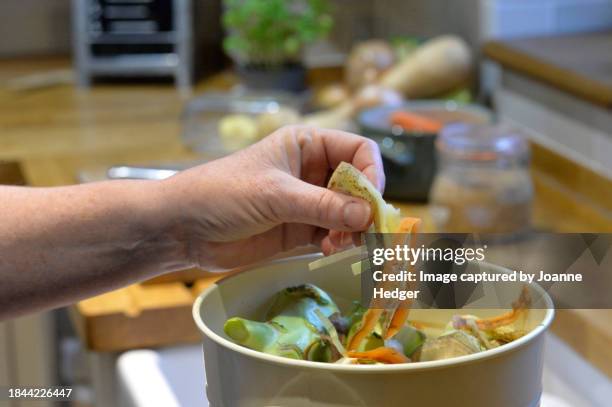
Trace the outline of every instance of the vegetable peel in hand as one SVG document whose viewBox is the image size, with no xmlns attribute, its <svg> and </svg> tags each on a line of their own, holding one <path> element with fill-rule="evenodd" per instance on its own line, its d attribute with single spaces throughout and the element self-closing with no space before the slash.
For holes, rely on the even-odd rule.
<svg viewBox="0 0 612 407">
<path fill-rule="evenodd" d="M 363 173 L 347 162 L 341 162 L 332 175 L 328 184 L 329 189 L 363 199 L 371 204 L 373 215 L 373 226 L 370 231 L 377 233 L 396 233 L 402 241 L 392 242 L 394 244 L 401 244 L 412 243 L 422 221 L 417 218 L 401 218 L 400 210 L 385 202 L 381 194 Z M 406 321 L 410 304 L 404 304 L 403 308 L 398 307 L 390 313 L 380 309 L 370 309 L 364 315 L 362 324 L 353 337 L 348 346 L 349 350 L 355 350 L 359 348 L 362 341 L 369 336 L 381 317 L 386 316 L 386 322 L 383 327 L 384 333 L 383 337 L 387 339 L 395 334 Z M 385 267 L 394 267 L 394 264 L 386 264 Z M 411 242 L 405 242 L 406 237 Z"/>
<path fill-rule="evenodd" d="M 379 233 L 390 233 L 395 231 L 399 225 L 400 219 L 400 211 L 384 201 L 382 195 L 367 178 L 366 176 L 349 163 L 341 162 L 332 175 L 328 184 L 329 189 L 362 199 L 370 203 L 372 207 L 374 232 Z"/>
<path fill-rule="evenodd" d="M 328 183 L 328 189 L 365 200 L 371 205 L 373 217 L 373 223 L 369 231 L 377 233 L 389 233 L 395 231 L 399 225 L 401 220 L 400 210 L 386 203 L 381 194 L 364 174 L 347 162 L 341 162 L 334 171 Z M 314 261 L 309 264 L 309 269 L 312 270 L 330 265 L 343 260 L 348 257 L 354 257 L 362 252 L 362 248 L 351 248 Z M 353 274 L 359 274 L 359 266 L 353 266 Z"/>
</svg>

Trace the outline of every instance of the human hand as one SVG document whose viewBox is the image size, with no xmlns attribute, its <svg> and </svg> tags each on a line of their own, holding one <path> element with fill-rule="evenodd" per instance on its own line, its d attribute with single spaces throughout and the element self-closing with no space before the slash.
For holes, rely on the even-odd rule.
<svg viewBox="0 0 612 407">
<path fill-rule="evenodd" d="M 327 182 L 335 167 L 342 161 L 348 162 L 364 173 L 381 192 L 385 182 L 381 159 L 377 144 L 369 139 L 345 132 L 290 125 L 282 128 L 255 144 L 234 154 L 185 171 L 163 182 L 167 197 L 171 197 L 178 222 L 176 228 L 185 245 L 188 257 L 193 264 L 207 269 L 230 268 L 255 262 L 296 247 L 312 244 L 319 245 L 326 254 L 353 243 L 354 232 L 365 231 L 371 222 L 371 208 L 365 201 L 325 189 Z"/>
</svg>

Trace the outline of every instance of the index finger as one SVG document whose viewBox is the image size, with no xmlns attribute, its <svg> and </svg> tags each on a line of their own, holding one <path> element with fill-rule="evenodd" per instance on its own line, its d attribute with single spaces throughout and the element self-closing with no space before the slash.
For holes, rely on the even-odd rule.
<svg viewBox="0 0 612 407">
<path fill-rule="evenodd" d="M 373 184 L 379 191 L 383 192 L 385 184 L 385 178 L 381 156 L 379 148 L 376 142 L 370 139 L 351 133 L 338 130 L 313 128 L 313 138 L 318 138 L 321 140 L 327 159 L 330 168 L 334 169 L 343 161 L 350 163 L 364 174 Z"/>
</svg>

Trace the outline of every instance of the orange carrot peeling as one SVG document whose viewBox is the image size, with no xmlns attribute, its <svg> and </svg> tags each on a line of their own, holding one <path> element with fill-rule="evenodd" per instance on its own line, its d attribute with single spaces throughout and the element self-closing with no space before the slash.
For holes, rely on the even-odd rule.
<svg viewBox="0 0 612 407">
<path fill-rule="evenodd" d="M 369 308 L 364 314 L 362 318 L 361 325 L 351 339 L 351 340 L 347 347 L 349 351 L 354 351 L 359 348 L 359 346 L 366 337 L 372 333 L 374 329 L 384 310 L 382 309 L 377 309 Z"/>
<path fill-rule="evenodd" d="M 392 317 L 388 327 L 384 335 L 384 339 L 388 339 L 394 336 L 404 325 L 408 317 L 413 300 L 409 299 L 410 300 L 405 300 L 401 307 L 396 309 Z M 421 219 L 419 218 L 406 217 L 402 219 L 398 228 L 398 233 L 410 233 L 410 244 L 414 247 L 414 241 L 421 225 Z M 412 269 L 413 269 L 413 266 L 408 266 Z M 411 284 L 415 286 L 415 283 Z M 415 287 L 409 287 L 412 289 Z"/>
<path fill-rule="evenodd" d="M 438 133 L 444 125 L 440 122 L 422 115 L 411 112 L 403 111 L 397 111 L 392 113 L 389 118 L 392 125 L 399 126 L 405 131 L 414 132 Z"/>
<path fill-rule="evenodd" d="M 378 309 L 370 308 L 365 313 L 361 321 L 361 325 L 351 339 L 347 347 L 349 351 L 354 351 L 359 348 L 360 344 L 371 334 L 384 312 L 384 309 Z M 387 328 L 383 334 L 385 340 L 395 335 L 402 327 L 408 318 L 409 310 L 412 300 L 407 300 L 411 303 L 404 302 L 403 306 L 391 311 L 393 314 Z M 402 234 L 403 239 L 393 244 L 404 244 L 405 235 L 410 233 L 410 242 L 412 244 L 421 224 L 421 218 L 406 217 L 402 218 L 396 232 Z M 386 267 L 392 267 L 392 264 L 388 263 Z"/>
<path fill-rule="evenodd" d="M 361 352 L 349 351 L 348 356 L 352 358 L 363 359 L 384 363 L 388 364 L 392 364 L 405 363 L 410 362 L 410 359 L 400 352 L 392 348 L 384 347 L 379 347 L 372 350 Z"/>
</svg>

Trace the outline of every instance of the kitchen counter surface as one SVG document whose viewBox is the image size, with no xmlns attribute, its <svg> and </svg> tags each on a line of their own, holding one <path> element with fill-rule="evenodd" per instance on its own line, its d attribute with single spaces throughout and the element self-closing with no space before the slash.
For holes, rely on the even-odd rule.
<svg viewBox="0 0 612 407">
<path fill-rule="evenodd" d="M 96 169 L 116 164 L 149 164 L 195 160 L 198 156 L 184 147 L 180 139 L 180 116 L 185 97 L 181 97 L 171 85 L 98 85 L 91 90 L 80 90 L 68 85 L 52 86 L 24 91 L 12 91 L 0 86 L 0 160 L 19 162 L 28 184 L 36 186 L 54 186 L 74 183 L 79 170 Z M 536 186 L 540 192 L 535 201 L 535 223 L 539 228 L 563 231 L 612 231 L 612 222 L 607 211 L 600 211 L 599 205 L 584 207 L 576 203 L 581 199 L 559 200 L 560 195 L 571 196 L 573 191 L 556 187 L 559 181 L 548 177 L 558 165 L 550 165 L 550 154 L 542 155 L 547 168 L 536 173 Z M 0 61 L 0 85 L 15 78 L 17 74 L 32 74 L 67 68 L 67 61 L 62 59 L 44 61 Z M 236 81 L 231 73 L 221 73 L 200 82 L 193 94 L 214 89 L 228 90 Z M 430 218 L 425 204 L 399 203 L 405 213 Z M 581 213 L 577 217 L 569 212 Z"/>
<path fill-rule="evenodd" d="M 68 61 L 64 59 L 46 59 L 42 60 L 0 61 L 0 161 L 18 162 L 27 184 L 35 186 L 53 186 L 75 183 L 78 171 L 91 168 L 102 168 L 117 164 L 148 164 L 194 160 L 198 156 L 183 147 L 180 141 L 180 113 L 184 100 L 171 85 L 99 85 L 90 90 L 78 90 L 68 84 L 24 91 L 14 91 L 3 87 L 18 75 L 68 68 Z M 575 192 L 585 183 L 584 179 L 576 176 L 572 166 L 543 150 L 534 148 L 534 178 L 536 189 L 534 208 L 535 223 L 538 228 L 569 232 L 600 231 L 612 231 L 612 219 L 607 199 L 602 202 L 593 202 L 592 195 Z M 195 88 L 195 93 L 213 89 L 229 89 L 236 81 L 230 73 L 221 73 L 202 82 Z M 422 204 L 402 203 L 400 207 L 405 214 L 422 217 L 431 225 L 428 207 Z M 92 300 L 94 308 L 104 302 L 98 298 Z M 597 179 L 595 185 L 608 185 L 605 180 Z M 120 296 L 126 293 L 125 289 L 109 294 Z M 612 318 L 612 314 L 604 311 L 603 318 Z M 602 196 L 606 194 L 605 189 L 600 189 Z M 612 342 L 612 332 L 608 333 Z"/>
<path fill-rule="evenodd" d="M 484 54 L 503 65 L 536 79 L 550 84 L 569 93 L 603 107 L 612 108 L 612 72 L 609 68 L 611 61 L 609 51 L 612 47 L 612 32 L 605 32 L 533 38 L 526 38 L 489 42 L 484 49 Z"/>
</svg>

